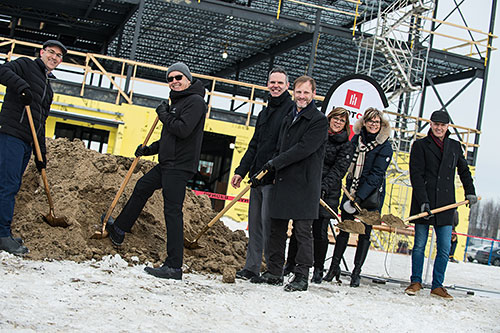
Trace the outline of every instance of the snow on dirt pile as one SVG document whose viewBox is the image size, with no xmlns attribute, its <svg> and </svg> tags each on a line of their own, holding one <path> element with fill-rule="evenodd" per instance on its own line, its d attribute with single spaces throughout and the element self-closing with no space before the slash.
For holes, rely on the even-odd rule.
<svg viewBox="0 0 500 333">
<path fill-rule="evenodd" d="M 71 142 L 66 139 L 47 139 L 47 174 L 51 192 L 55 205 L 55 217 L 66 216 L 71 225 L 67 228 L 50 227 L 41 217 L 49 212 L 48 202 L 38 173 L 35 168 L 34 163 L 30 163 L 24 177 L 21 189 L 17 197 L 13 225 L 13 235 L 22 237 L 30 251 L 28 258 L 38 260 L 48 259 L 82 261 L 93 259 L 100 259 L 104 256 L 118 254 L 130 264 L 150 262 L 161 265 L 166 256 L 166 236 L 163 212 L 163 200 L 160 190 L 156 191 L 147 203 L 132 230 L 121 247 L 114 247 L 109 239 L 98 240 L 89 238 L 101 225 L 101 215 L 106 213 L 124 178 L 134 159 L 100 153 L 85 148 L 83 143 L 78 140 Z M 238 269 L 243 265 L 247 238 L 242 230 L 233 232 L 219 220 L 198 242 L 205 248 L 197 250 L 184 250 L 185 270 L 190 271 L 221 273 L 228 268 Z M 192 239 L 215 215 L 208 197 L 194 195 L 189 189 L 186 194 L 183 212 L 185 237 Z M 140 160 L 124 192 L 114 210 L 113 217 L 117 216 L 130 196 L 136 181 L 156 164 L 150 161 Z"/>
</svg>

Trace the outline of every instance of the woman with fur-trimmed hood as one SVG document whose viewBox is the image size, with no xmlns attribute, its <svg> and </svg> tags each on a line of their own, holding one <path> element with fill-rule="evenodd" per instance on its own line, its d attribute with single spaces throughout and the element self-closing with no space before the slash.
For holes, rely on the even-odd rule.
<svg viewBox="0 0 500 333">
<path fill-rule="evenodd" d="M 354 155 L 348 170 L 347 187 L 355 202 L 369 211 L 381 210 L 385 193 L 385 174 L 391 160 L 393 152 L 389 139 L 391 128 L 388 120 L 384 116 L 382 112 L 374 108 L 368 108 L 361 119 L 356 122 L 353 127 L 354 136 L 351 141 L 354 147 Z M 366 233 L 358 235 L 358 242 L 354 262 L 355 267 L 352 272 L 350 287 L 359 287 L 361 268 L 367 255 L 370 245 L 370 234 L 373 226 L 364 224 Z M 337 239 L 330 269 L 327 276 L 336 277 L 339 281 L 340 273 L 340 261 L 345 251 L 349 238 L 349 233 L 341 230 Z M 341 205 L 341 214 L 342 220 L 354 220 L 354 205 L 344 194 Z"/>
</svg>

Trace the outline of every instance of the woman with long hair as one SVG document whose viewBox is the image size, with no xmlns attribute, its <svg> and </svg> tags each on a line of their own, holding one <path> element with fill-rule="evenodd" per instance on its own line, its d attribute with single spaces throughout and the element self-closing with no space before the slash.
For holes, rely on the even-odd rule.
<svg viewBox="0 0 500 333">
<path fill-rule="evenodd" d="M 368 108 L 361 119 L 356 122 L 353 127 L 354 135 L 351 142 L 355 150 L 348 170 L 347 185 L 348 190 L 356 203 L 369 211 L 381 210 L 385 193 L 385 176 L 392 157 L 393 151 L 389 139 L 391 128 L 388 120 L 384 116 L 382 112 L 374 108 Z M 358 242 L 354 262 L 355 266 L 351 274 L 350 287 L 358 287 L 360 283 L 360 275 L 362 266 L 366 258 L 370 245 L 370 237 L 372 226 L 365 224 L 365 233 L 358 236 Z M 347 246 L 350 234 L 341 230 L 337 238 L 329 271 L 323 280 L 331 281 L 335 277 L 339 281 L 340 273 L 340 262 Z M 353 220 L 355 212 L 353 208 L 354 204 L 344 194 L 341 206 L 341 214 L 342 220 Z"/>
</svg>

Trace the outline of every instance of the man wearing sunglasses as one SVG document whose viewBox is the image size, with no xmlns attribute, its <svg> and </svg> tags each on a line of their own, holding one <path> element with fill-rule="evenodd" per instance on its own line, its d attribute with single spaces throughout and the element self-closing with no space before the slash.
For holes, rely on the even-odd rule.
<svg viewBox="0 0 500 333">
<path fill-rule="evenodd" d="M 182 280 L 183 250 L 183 215 L 182 210 L 187 182 L 197 172 L 201 149 L 205 119 L 207 108 L 204 100 L 205 90 L 201 81 L 193 78 L 187 65 L 183 63 L 176 63 L 168 68 L 167 79 L 170 89 L 170 95 L 171 105 L 163 102 L 155 109 L 163 126 L 160 139 L 148 146 L 143 147 L 139 145 L 135 152 L 135 156 L 145 156 L 159 154 L 159 163 L 138 181 L 130 198 L 115 222 L 109 222 L 106 227 L 112 242 L 119 247 L 124 240 L 125 232 L 129 232 L 146 203 L 155 190 L 162 189 L 164 204 L 164 215 L 167 232 L 167 257 L 163 266 L 158 268 L 146 267 L 145 271 L 154 276 L 161 278 Z"/>
<path fill-rule="evenodd" d="M 0 249 L 17 255 L 28 253 L 28 248 L 24 246 L 21 238 L 12 238 L 11 228 L 16 195 L 19 191 L 23 175 L 31 156 L 33 140 L 32 134 L 24 106 L 30 106 L 43 157 L 43 161 L 38 161 L 35 154 L 35 162 L 39 173 L 46 165 L 45 125 L 53 98 L 53 92 L 50 85 L 50 79 L 55 78 L 52 72 L 62 61 L 62 57 L 67 53 L 66 47 L 60 42 L 56 40 L 48 40 L 43 45 L 38 58 L 32 60 L 26 57 L 22 57 L 0 66 L 0 83 L 7 87 L 0 115 Z"/>
</svg>

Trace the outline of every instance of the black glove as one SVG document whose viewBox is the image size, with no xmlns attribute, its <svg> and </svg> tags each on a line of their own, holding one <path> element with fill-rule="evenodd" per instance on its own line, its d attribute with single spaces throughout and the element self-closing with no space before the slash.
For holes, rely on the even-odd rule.
<svg viewBox="0 0 500 333">
<path fill-rule="evenodd" d="M 263 165 L 262 170 L 268 170 L 266 171 L 271 172 L 275 170 L 274 164 L 272 159 L 270 160 Z"/>
<path fill-rule="evenodd" d="M 473 194 L 469 194 L 467 195 L 466 196 L 466 200 L 469 200 L 469 204 L 467 205 L 473 205 L 477 203 L 478 201 L 477 196 Z"/>
<path fill-rule="evenodd" d="M 162 101 L 155 110 L 157 114 L 159 119 L 164 123 L 166 120 L 170 110 L 170 106 L 164 101 Z"/>
<path fill-rule="evenodd" d="M 423 217 L 425 220 L 429 220 L 430 218 L 434 216 L 431 212 L 430 205 L 430 204 L 426 202 L 421 205 L 421 212 L 427 212 L 428 214 L 427 216 Z"/>
<path fill-rule="evenodd" d="M 257 173 L 250 178 L 250 183 L 252 188 L 256 188 L 256 187 L 264 185 L 263 184 L 262 179 L 257 179 L 257 175 L 261 172 Z"/>
<path fill-rule="evenodd" d="M 33 96 L 30 88 L 24 88 L 20 94 L 20 98 L 21 102 L 25 105 L 29 105 L 31 104 L 33 100 Z"/>
<path fill-rule="evenodd" d="M 150 151 L 149 146 L 145 146 L 139 145 L 136 150 L 135 153 L 135 155 L 136 157 L 145 156 L 149 155 Z"/>
<path fill-rule="evenodd" d="M 46 168 L 46 158 L 45 154 L 42 154 L 42 161 L 39 161 L 38 158 L 35 157 L 35 164 L 37 169 L 40 174 L 41 172 L 41 170 Z"/>
<path fill-rule="evenodd" d="M 354 197 L 354 200 L 351 200 L 351 205 L 354 207 L 356 207 L 357 204 L 359 208 L 360 206 L 361 208 L 361 204 L 362 200 L 358 197 Z"/>
</svg>

